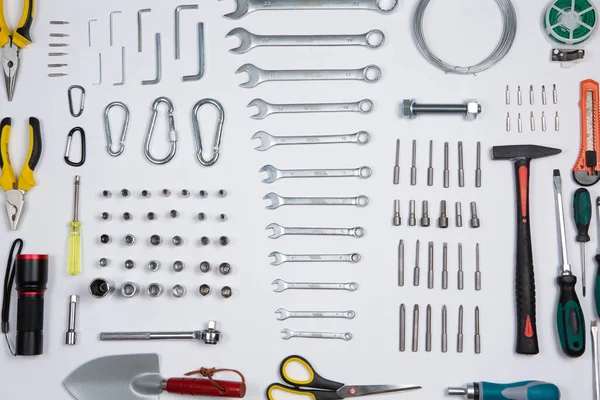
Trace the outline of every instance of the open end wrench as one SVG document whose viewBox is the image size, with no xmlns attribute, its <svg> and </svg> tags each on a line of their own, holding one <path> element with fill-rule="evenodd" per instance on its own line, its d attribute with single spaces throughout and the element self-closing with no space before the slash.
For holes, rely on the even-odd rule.
<svg viewBox="0 0 600 400">
<path fill-rule="evenodd" d="M 288 262 L 343 262 L 356 263 L 360 261 L 361 257 L 359 253 L 343 254 L 321 254 L 291 255 L 285 254 L 275 251 L 269 254 L 269 257 L 274 257 L 274 261 L 270 264 L 276 266 Z"/>
<path fill-rule="evenodd" d="M 356 315 L 354 311 L 351 310 L 347 311 L 289 311 L 283 308 L 278 309 L 274 313 L 278 314 L 277 319 L 281 321 L 290 318 L 334 318 L 353 319 Z"/>
<path fill-rule="evenodd" d="M 285 235 L 296 235 L 319 236 L 349 236 L 359 238 L 363 237 L 365 233 L 365 229 L 363 227 L 345 228 L 325 228 L 303 227 L 284 227 L 275 223 L 271 223 L 265 229 L 270 229 L 274 232 L 268 238 L 276 239 Z"/>
<path fill-rule="evenodd" d="M 230 50 L 230 52 L 237 54 L 245 53 L 255 47 L 266 46 L 362 46 L 374 49 L 379 47 L 385 42 L 385 35 L 381 30 L 375 29 L 363 34 L 333 35 L 258 35 L 251 33 L 245 29 L 238 27 L 229 32 L 225 37 L 237 36 L 240 41 L 239 46 Z"/>
<path fill-rule="evenodd" d="M 335 9 L 353 9 L 372 10 L 384 13 L 392 11 L 398 5 L 398 0 L 384 1 L 386 0 L 313 0 L 309 1 L 301 0 L 271 0 L 267 1 L 261 0 L 236 0 L 237 6 L 235 11 L 225 15 L 224 17 L 232 19 L 239 19 L 251 12 L 263 10 L 312 10 Z"/>
<path fill-rule="evenodd" d="M 353 206 L 364 207 L 368 205 L 369 201 L 367 196 L 362 195 L 355 197 L 282 197 L 275 193 L 271 192 L 262 197 L 264 198 L 262 199 L 271 201 L 271 203 L 265 207 L 268 209 L 273 210 L 286 205 L 317 205 L 340 206 Z"/>
<path fill-rule="evenodd" d="M 358 288 L 358 284 L 355 282 L 341 283 L 328 283 L 306 282 L 287 282 L 280 279 L 276 279 L 271 283 L 278 286 L 273 291 L 279 293 L 288 290 L 337 290 L 356 291 Z"/>
<path fill-rule="evenodd" d="M 348 341 L 352 339 L 352 334 L 348 332 L 344 333 L 317 332 L 299 331 L 295 331 L 285 328 L 280 332 L 284 335 L 281 337 L 285 340 L 288 340 L 292 338 L 302 338 L 325 339 L 339 339 L 343 340 Z"/>
<path fill-rule="evenodd" d="M 262 180 L 265 183 L 272 183 L 279 179 L 288 178 L 310 178 L 333 177 L 357 177 L 365 179 L 371 177 L 372 171 L 370 167 L 365 166 L 353 169 L 305 169 L 283 170 L 278 169 L 271 165 L 264 165 L 258 172 L 267 172 L 268 177 Z"/>
<path fill-rule="evenodd" d="M 365 131 L 359 131 L 359 132 L 347 135 L 316 135 L 294 136 L 274 136 L 262 131 L 258 131 L 252 137 L 252 139 L 260 139 L 262 143 L 254 149 L 261 151 L 265 151 L 274 146 L 287 145 L 329 144 L 353 143 L 361 145 L 368 143 L 370 140 L 370 134 Z"/>
<path fill-rule="evenodd" d="M 357 69 L 325 69 L 303 70 L 266 70 L 259 68 L 252 64 L 248 63 L 241 66 L 235 74 L 246 73 L 249 80 L 238 85 L 244 88 L 253 88 L 264 82 L 275 81 L 313 81 L 336 80 L 355 80 L 373 83 L 378 81 L 382 74 L 381 69 L 375 65 L 369 65 L 363 68 Z"/>
<path fill-rule="evenodd" d="M 339 112 L 356 112 L 364 114 L 370 113 L 374 107 L 374 103 L 369 99 L 364 99 L 358 102 L 344 103 L 326 103 L 292 104 L 272 104 L 260 99 L 253 99 L 248 105 L 248 107 L 258 107 L 258 112 L 250 117 L 254 119 L 263 119 L 272 114 L 289 113 L 319 113 L 326 112 L 330 113 Z"/>
</svg>

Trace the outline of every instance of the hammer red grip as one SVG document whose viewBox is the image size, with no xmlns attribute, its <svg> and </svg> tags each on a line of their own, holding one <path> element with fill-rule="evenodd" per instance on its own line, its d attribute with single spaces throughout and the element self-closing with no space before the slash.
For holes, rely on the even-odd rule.
<svg viewBox="0 0 600 400">
<path fill-rule="evenodd" d="M 169 378 L 166 383 L 166 391 L 170 393 L 175 393 L 185 395 L 197 395 L 218 397 L 243 398 L 246 392 L 246 387 L 244 382 L 228 381 L 214 380 L 217 384 L 226 389 L 225 391 L 219 390 L 212 382 L 207 379 L 199 378 Z"/>
</svg>

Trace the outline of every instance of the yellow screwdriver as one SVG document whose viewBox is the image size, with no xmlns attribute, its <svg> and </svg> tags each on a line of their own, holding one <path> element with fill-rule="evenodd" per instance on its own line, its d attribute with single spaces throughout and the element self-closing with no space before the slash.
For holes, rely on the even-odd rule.
<svg viewBox="0 0 600 400">
<path fill-rule="evenodd" d="M 81 223 L 79 220 L 79 198 L 80 176 L 76 174 L 74 182 L 74 214 L 73 219 L 70 224 L 71 229 L 70 234 L 69 243 L 68 266 L 68 273 L 73 276 L 75 276 L 79 274 L 81 270 L 81 235 L 80 231 Z"/>
</svg>

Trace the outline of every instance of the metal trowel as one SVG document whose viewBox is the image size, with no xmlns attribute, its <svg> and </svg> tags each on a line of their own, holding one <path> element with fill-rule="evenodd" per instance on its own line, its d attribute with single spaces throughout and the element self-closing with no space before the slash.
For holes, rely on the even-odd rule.
<svg viewBox="0 0 600 400">
<path fill-rule="evenodd" d="M 94 359 L 82 365 L 68 376 L 63 383 L 66 388 L 76 400 L 104 400 L 108 399 L 123 400 L 157 400 L 163 391 L 187 395 L 196 395 L 237 398 L 245 397 L 246 387 L 243 382 L 213 380 L 217 385 L 213 384 L 210 380 L 202 378 L 175 378 L 163 379 L 159 372 L 159 360 L 157 354 L 130 354 L 128 355 L 115 355 Z"/>
</svg>

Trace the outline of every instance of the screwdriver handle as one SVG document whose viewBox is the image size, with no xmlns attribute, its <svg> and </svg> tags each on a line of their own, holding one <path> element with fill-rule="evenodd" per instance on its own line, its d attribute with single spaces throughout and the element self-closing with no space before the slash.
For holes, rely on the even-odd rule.
<svg viewBox="0 0 600 400">
<path fill-rule="evenodd" d="M 577 230 L 577 235 L 576 240 L 581 243 L 590 242 L 589 229 L 591 220 L 592 210 L 591 199 L 589 191 L 583 188 L 580 188 L 575 191 L 573 199 L 573 206 L 574 218 Z"/>
<path fill-rule="evenodd" d="M 573 274 L 566 274 L 558 277 L 557 281 L 559 288 L 559 299 L 557 313 L 557 327 L 560 341 L 563 352 L 568 356 L 573 358 L 582 356 L 585 351 L 585 343 L 586 339 L 585 330 L 585 322 L 583 312 L 576 293 L 575 288 L 578 279 Z"/>
<path fill-rule="evenodd" d="M 598 316 L 600 317 L 600 254 L 595 255 L 595 260 L 597 264 L 597 268 L 594 287 L 594 299 L 595 309 Z"/>
<path fill-rule="evenodd" d="M 560 400 L 560 389 L 555 385 L 550 383 L 538 381 L 524 381 L 507 384 L 501 384 L 486 382 L 480 382 L 480 388 L 481 394 L 478 400 Z"/>
<path fill-rule="evenodd" d="M 69 241 L 68 264 L 68 273 L 73 276 L 77 276 L 81 271 L 81 237 L 80 233 L 81 221 L 71 221 L 70 225 L 71 229 Z"/>
</svg>

